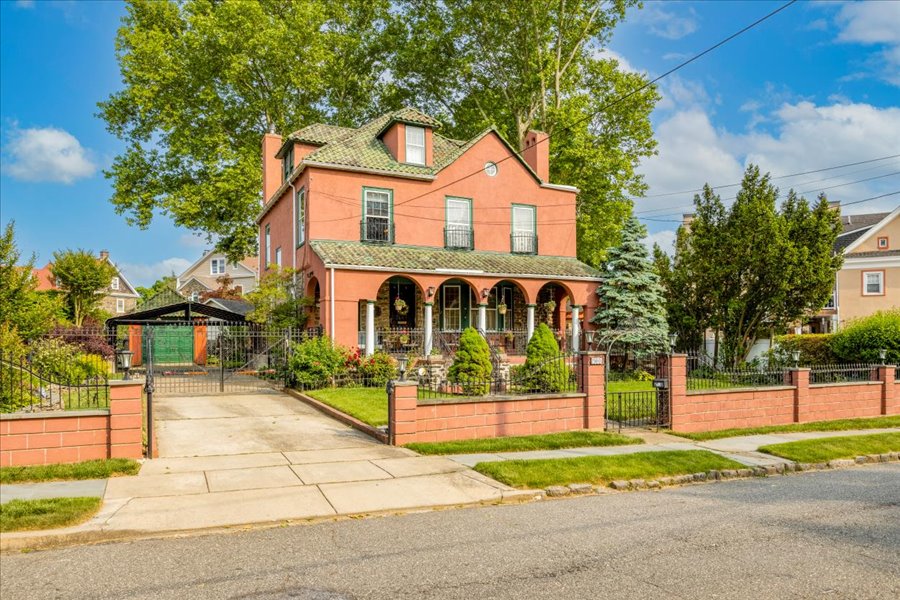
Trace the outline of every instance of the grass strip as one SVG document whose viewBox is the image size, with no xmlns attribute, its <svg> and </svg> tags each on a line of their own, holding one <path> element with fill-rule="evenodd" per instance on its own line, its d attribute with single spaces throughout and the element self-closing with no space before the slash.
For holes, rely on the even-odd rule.
<svg viewBox="0 0 900 600">
<path fill-rule="evenodd" d="M 74 497 L 27 500 L 13 500 L 0 505 L 0 532 L 8 532 L 26 530 L 42 530 L 70 526 L 84 522 L 97 513 L 101 505 L 101 497 Z"/>
<path fill-rule="evenodd" d="M 85 461 L 77 463 L 30 466 L 16 466 L 0 468 L 0 483 L 4 484 L 66 480 L 101 479 L 122 475 L 136 475 L 142 466 L 136 460 L 120 458 Z"/>
<path fill-rule="evenodd" d="M 605 484 L 615 480 L 646 479 L 726 469 L 739 469 L 745 466 L 712 452 L 701 450 L 642 452 L 631 454 L 607 456 L 589 456 L 573 458 L 538 460 L 518 460 L 480 463 L 475 466 L 475 470 L 498 481 L 517 488 L 543 488 L 554 485 L 564 485 L 575 483 Z"/>
<path fill-rule="evenodd" d="M 760 447 L 759 451 L 763 452 L 798 462 L 809 463 L 825 462 L 835 459 L 852 458 L 872 454 L 879 454 L 900 451 L 900 432 L 894 433 L 887 433 L 867 435 L 831 437 L 776 444 Z"/>
<path fill-rule="evenodd" d="M 588 431 L 567 432 L 538 435 L 505 437 L 430 443 L 410 443 L 406 447 L 421 454 L 467 454 L 559 449 L 567 448 L 626 445 L 643 443 L 642 439 L 611 433 Z"/>
<path fill-rule="evenodd" d="M 890 428 L 900 428 L 900 415 L 882 417 L 813 422 L 809 423 L 738 429 L 730 429 L 710 432 L 694 433 L 670 432 L 675 435 L 698 441 L 711 440 L 732 437 L 772 433 L 806 432 L 815 431 L 835 431 Z"/>
<path fill-rule="evenodd" d="M 303 392 L 307 395 L 374 427 L 379 427 L 388 424 L 387 396 L 384 388 L 349 387 L 347 388 L 328 388 Z"/>
</svg>

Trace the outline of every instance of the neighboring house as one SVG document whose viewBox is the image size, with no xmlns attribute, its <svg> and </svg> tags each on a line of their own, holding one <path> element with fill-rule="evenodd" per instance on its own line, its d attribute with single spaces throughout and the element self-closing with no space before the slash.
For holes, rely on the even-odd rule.
<svg viewBox="0 0 900 600">
<path fill-rule="evenodd" d="M 102 249 L 99 254 L 99 260 L 108 262 L 115 270 L 115 274 L 112 278 L 109 285 L 98 292 L 103 294 L 103 298 L 99 305 L 100 309 L 112 314 L 123 314 L 134 309 L 140 297 L 135 288 L 131 285 L 117 266 L 110 260 L 108 251 Z M 51 271 L 52 263 L 48 263 L 44 267 L 32 270 L 37 282 L 36 290 L 41 291 L 55 291 L 60 289 L 58 283 L 54 278 Z"/>
<path fill-rule="evenodd" d="M 826 333 L 835 331 L 852 319 L 867 316 L 879 310 L 900 307 L 900 205 L 891 212 L 841 216 L 842 231 L 835 244 L 835 252 L 843 252 L 843 265 L 836 277 L 835 291 L 827 306 L 809 320 L 804 329 L 814 333 Z"/>
<path fill-rule="evenodd" d="M 243 295 L 255 290 L 257 286 L 257 268 L 258 258 L 254 256 L 248 257 L 237 263 L 232 263 L 228 261 L 223 253 L 212 250 L 207 252 L 186 270 L 176 278 L 176 291 L 183 296 L 197 301 L 204 292 L 214 291 L 220 287 L 218 279 L 226 275 L 232 279 L 232 285 Z"/>
<path fill-rule="evenodd" d="M 380 116 L 356 129 L 317 124 L 296 131 L 285 138 L 270 132 L 263 139 L 263 207 L 259 216 L 260 274 L 283 266 L 300 270 L 298 288 L 315 302 L 308 326 L 320 326 L 339 344 L 364 348 L 368 354 L 378 347 L 399 352 L 449 351 L 462 329 L 472 325 L 485 332 L 494 346 L 515 354 L 521 353 L 537 322 L 546 321 L 560 338 L 579 332 L 582 321 L 590 318 L 596 305 L 597 271 L 576 259 L 576 188 L 549 183 L 549 141 L 545 133 L 529 131 L 524 151 L 517 153 L 493 127 L 464 142 L 439 135 L 440 124 L 429 115 L 407 108 Z"/>
</svg>

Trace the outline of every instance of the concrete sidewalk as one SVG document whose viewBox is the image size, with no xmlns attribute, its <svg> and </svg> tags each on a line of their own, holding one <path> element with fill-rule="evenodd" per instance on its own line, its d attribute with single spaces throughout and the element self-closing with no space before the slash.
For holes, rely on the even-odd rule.
<svg viewBox="0 0 900 600">
<path fill-rule="evenodd" d="M 520 452 L 448 455 L 445 457 L 462 465 L 471 467 L 480 462 L 492 462 L 512 460 L 550 459 L 557 458 L 572 458 L 582 456 L 607 456 L 659 451 L 709 450 L 748 466 L 764 466 L 791 463 L 789 460 L 758 452 L 758 448 L 768 445 L 802 440 L 844 436 L 865 435 L 900 431 L 896 428 L 835 431 L 778 433 L 759 435 L 731 437 L 705 441 L 695 441 L 665 433 L 647 432 L 637 430 L 623 431 L 622 434 L 644 439 L 647 443 L 623 446 L 592 447 Z"/>
</svg>

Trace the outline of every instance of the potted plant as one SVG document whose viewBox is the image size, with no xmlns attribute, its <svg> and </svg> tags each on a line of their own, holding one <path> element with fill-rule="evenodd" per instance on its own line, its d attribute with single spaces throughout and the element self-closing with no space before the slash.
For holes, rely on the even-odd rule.
<svg viewBox="0 0 900 600">
<path fill-rule="evenodd" d="M 513 331 L 506 331 L 504 335 L 505 340 L 508 342 L 513 342 L 515 339 L 515 335 Z"/>
<path fill-rule="evenodd" d="M 406 333 L 401 333 L 398 340 L 401 345 L 406 345 L 409 343 L 410 339 L 409 335 Z"/>
<path fill-rule="evenodd" d="M 552 300 L 547 301 L 544 305 L 545 308 L 548 313 L 552 313 L 556 308 L 557 304 L 556 305 L 556 301 L 551 299 Z"/>
<path fill-rule="evenodd" d="M 505 302 L 500 301 L 502 302 L 498 304 L 497 309 L 498 314 L 502 316 L 507 314 L 508 307 L 505 303 Z"/>
<path fill-rule="evenodd" d="M 405 316 L 408 312 L 409 308 L 407 303 L 402 299 L 398 296 L 394 302 L 394 308 L 398 315 Z"/>
</svg>

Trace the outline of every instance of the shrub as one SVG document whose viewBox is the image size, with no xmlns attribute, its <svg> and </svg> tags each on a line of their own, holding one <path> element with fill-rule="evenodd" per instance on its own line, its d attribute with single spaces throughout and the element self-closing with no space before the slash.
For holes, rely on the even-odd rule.
<svg viewBox="0 0 900 600">
<path fill-rule="evenodd" d="M 59 339 L 52 338 L 37 340 L 30 345 L 30 353 L 32 365 L 36 373 L 55 382 L 76 384 L 82 382 L 87 376 L 85 369 L 78 360 L 81 353 L 78 347 L 64 342 Z"/>
<path fill-rule="evenodd" d="M 110 366 L 107 360 L 101 356 L 96 354 L 79 354 L 76 359 L 76 365 L 83 371 L 85 378 L 107 378 L 110 370 Z"/>
<path fill-rule="evenodd" d="M 0 323 L 0 355 L 7 363 L 0 363 L 0 413 L 13 412 L 23 405 L 27 403 L 28 394 L 27 390 L 30 383 L 17 366 L 24 358 L 26 351 L 24 344 L 16 329 L 7 323 Z"/>
<path fill-rule="evenodd" d="M 289 365 L 290 375 L 295 383 L 305 386 L 321 386 L 333 383 L 334 378 L 346 373 L 349 351 L 345 348 L 335 344 L 327 337 L 315 337 L 300 343 L 293 344 Z"/>
<path fill-rule="evenodd" d="M 450 381 L 460 385 L 464 394 L 469 395 L 485 395 L 491 387 L 489 383 L 493 368 L 490 358 L 490 351 L 486 341 L 474 328 L 469 327 L 462 333 L 457 351 L 454 357 L 454 362 L 450 367 L 448 373 Z"/>
<path fill-rule="evenodd" d="M 868 317 L 852 321 L 840 331 L 833 335 L 831 346 L 834 353 L 842 360 L 854 362 L 880 362 L 879 350 L 886 350 L 886 363 L 891 364 L 900 364 L 900 308 L 883 311 L 879 311 Z"/>
<path fill-rule="evenodd" d="M 108 359 L 115 355 L 115 350 L 109 342 L 104 330 L 100 324 L 90 319 L 85 319 L 82 327 L 59 325 L 53 328 L 48 335 L 53 338 L 57 338 L 69 344 L 77 345 L 84 353 L 96 354 Z"/>
<path fill-rule="evenodd" d="M 553 333 L 546 324 L 542 323 L 535 328 L 533 335 L 526 348 L 526 361 L 518 372 L 521 379 L 518 383 L 528 391 L 535 391 L 558 392 L 564 390 L 570 378 L 570 370 L 566 364 Z"/>
<path fill-rule="evenodd" d="M 359 376 L 367 380 L 367 383 L 377 386 L 383 386 L 391 379 L 397 375 L 397 369 L 396 362 L 389 354 L 379 351 L 368 357 L 361 357 L 357 356 L 357 361 L 356 370 Z"/>
<path fill-rule="evenodd" d="M 776 347 L 769 352 L 771 361 L 776 365 L 793 365 L 792 352 L 800 350 L 800 362 L 805 365 L 816 364 L 829 364 L 838 362 L 838 358 L 831 349 L 832 334 L 803 334 L 801 335 L 785 335 L 776 337 Z"/>
</svg>

